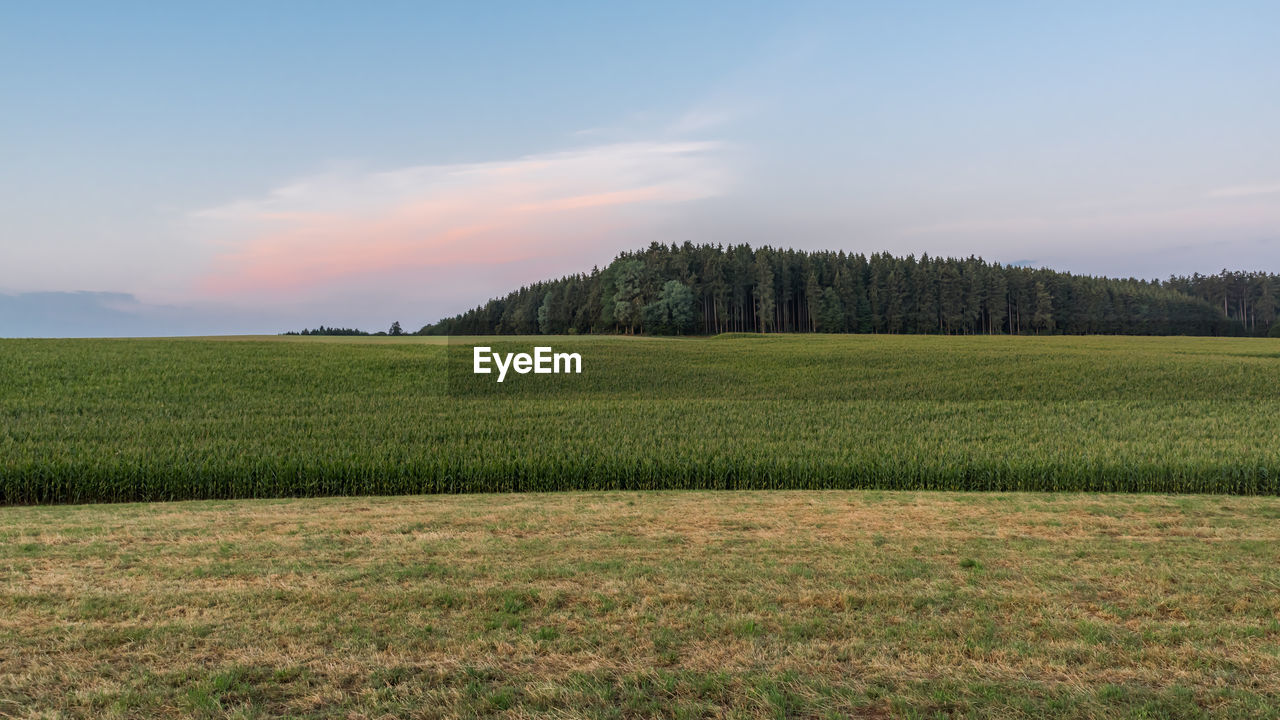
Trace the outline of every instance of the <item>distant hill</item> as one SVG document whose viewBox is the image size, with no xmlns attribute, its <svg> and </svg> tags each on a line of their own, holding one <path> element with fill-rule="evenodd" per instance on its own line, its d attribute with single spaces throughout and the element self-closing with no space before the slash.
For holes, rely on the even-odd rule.
<svg viewBox="0 0 1280 720">
<path fill-rule="evenodd" d="M 421 328 L 418 334 L 573 334 L 596 333 L 700 334 L 739 332 L 1006 334 L 1263 335 L 1280 327 L 1275 321 L 1280 301 L 1280 277 L 1269 273 L 1223 272 L 1213 276 L 1173 277 L 1166 281 L 1081 276 L 1047 269 L 986 262 L 980 258 L 898 257 L 885 253 L 810 252 L 743 245 L 653 245 L 644 251 L 623 253 L 605 269 L 532 284 L 459 315 Z"/>
</svg>

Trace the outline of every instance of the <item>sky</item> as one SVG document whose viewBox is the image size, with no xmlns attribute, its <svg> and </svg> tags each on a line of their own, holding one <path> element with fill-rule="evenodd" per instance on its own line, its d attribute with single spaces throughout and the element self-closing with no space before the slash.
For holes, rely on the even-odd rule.
<svg viewBox="0 0 1280 720">
<path fill-rule="evenodd" d="M 620 252 L 658 242 L 739 243 L 808 249 L 969 256 L 1088 274 L 1150 278 L 1231 269 L 1277 271 L 1280 247 L 1280 3 L 1271 2 L 710 2 L 374 2 L 66 3 L 0 3 L 0 336 L 47 336 L 272 333 L 318 325 L 415 329 L 528 283 L 605 266 Z"/>
</svg>

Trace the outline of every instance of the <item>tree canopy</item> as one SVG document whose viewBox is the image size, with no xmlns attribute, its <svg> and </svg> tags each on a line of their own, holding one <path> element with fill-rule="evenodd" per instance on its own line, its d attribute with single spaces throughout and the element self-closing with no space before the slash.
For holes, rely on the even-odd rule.
<svg viewBox="0 0 1280 720">
<path fill-rule="evenodd" d="M 811 252 L 764 247 L 652 243 L 646 250 L 622 253 L 608 267 L 527 286 L 461 314 L 421 328 L 420 334 L 537 334 L 594 333 L 705 334 L 728 332 L 819 332 L 838 333 L 1239 335 L 1267 333 L 1275 322 L 1280 302 L 1280 277 L 1263 273 L 1228 272 L 1213 276 L 1173 277 L 1166 281 L 1104 278 L 988 262 L 980 258 L 899 257 L 884 253 Z"/>
</svg>

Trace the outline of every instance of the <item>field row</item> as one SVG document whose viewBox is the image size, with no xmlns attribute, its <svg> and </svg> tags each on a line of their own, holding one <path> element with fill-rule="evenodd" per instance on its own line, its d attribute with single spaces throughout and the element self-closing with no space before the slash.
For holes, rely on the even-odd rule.
<svg viewBox="0 0 1280 720">
<path fill-rule="evenodd" d="M 0 504 L 254 497 L 586 489 L 734 488 L 839 488 L 1280 493 L 1280 451 L 1272 432 L 1279 425 L 1280 341 L 1153 338 L 773 337 L 683 340 L 553 338 L 553 345 L 583 354 L 583 375 L 517 376 L 502 384 L 464 371 L 470 346 L 455 339 L 449 346 L 391 339 L 378 342 L 160 340 L 4 341 L 0 362 Z M 528 350 L 542 339 L 485 340 L 496 347 Z"/>
</svg>

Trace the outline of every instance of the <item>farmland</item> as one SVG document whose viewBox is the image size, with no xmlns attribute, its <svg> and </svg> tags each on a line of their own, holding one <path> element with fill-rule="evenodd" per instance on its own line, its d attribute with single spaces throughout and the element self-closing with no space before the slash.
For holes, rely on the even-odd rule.
<svg viewBox="0 0 1280 720">
<path fill-rule="evenodd" d="M 496 350 L 524 352 L 543 344 L 583 355 L 582 375 L 512 376 L 503 383 L 469 373 L 471 339 L 393 338 L 236 338 L 124 340 L 0 340 L 0 504 L 535 490 L 705 488 L 829 488 L 1128 491 L 1275 494 L 1280 491 L 1280 448 L 1273 435 L 1280 422 L 1280 341 L 1267 339 L 1078 337 L 740 336 L 688 339 L 565 337 L 483 339 Z"/>
<path fill-rule="evenodd" d="M 1259 339 L 865 336 L 724 336 L 689 340 L 633 337 L 450 338 L 227 338 L 0 341 L 0 609 L 0 717 L 742 717 L 1280 718 L 1280 498 L 1230 495 L 1278 495 L 1280 341 Z M 508 356 L 542 345 L 582 355 L 582 374 L 472 374 L 474 344 Z"/>
<path fill-rule="evenodd" d="M 0 508 L 0 717 L 556 717 L 1277 718 L 1280 704 L 1280 499 L 1257 497 L 851 491 L 627 492 L 304 499 Z"/>
</svg>

